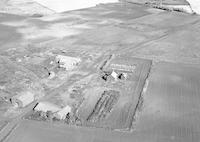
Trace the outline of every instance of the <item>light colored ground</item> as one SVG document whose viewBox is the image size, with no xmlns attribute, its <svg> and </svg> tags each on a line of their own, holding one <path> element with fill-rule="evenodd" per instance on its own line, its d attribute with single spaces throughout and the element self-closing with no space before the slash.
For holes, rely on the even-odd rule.
<svg viewBox="0 0 200 142">
<path fill-rule="evenodd" d="M 196 15 L 191 15 L 183 13 L 160 10 L 140 5 L 121 3 L 114 4 L 103 4 L 96 7 L 57 14 L 50 16 L 35 18 L 0 13 L 0 56 L 15 64 L 30 73 L 32 80 L 24 81 L 24 84 L 34 82 L 36 78 L 42 83 L 46 84 L 45 89 L 46 99 L 50 99 L 55 100 L 56 96 L 61 93 L 62 98 L 70 85 L 93 72 L 96 71 L 100 64 L 110 55 L 123 55 L 127 57 L 135 57 L 153 60 L 152 68 L 148 78 L 149 82 L 147 87 L 143 93 L 144 100 L 143 105 L 134 122 L 133 128 L 133 132 L 122 132 L 110 131 L 103 129 L 97 129 L 79 128 L 71 126 L 65 126 L 44 124 L 39 122 L 25 122 L 21 124 L 11 137 L 7 137 L 7 141 L 64 141 L 68 140 L 75 141 L 131 141 L 135 140 L 139 142 L 169 141 L 180 142 L 188 141 L 195 142 L 199 140 L 199 88 L 198 90 L 199 82 L 198 78 L 199 74 L 200 54 L 199 46 L 200 28 L 200 17 Z M 79 73 L 70 78 L 62 71 L 53 70 L 50 63 L 57 54 L 61 54 L 79 57 L 84 61 L 78 69 Z M 2 63 L 0 73 L 2 77 L 0 81 L 2 87 L 5 83 L 5 80 L 11 80 L 18 68 L 13 68 L 13 64 L 7 64 L 8 69 L 13 71 L 5 77 L 6 72 L 3 70 L 5 63 Z M 0 139 L 5 137 L 13 127 L 21 121 L 21 117 L 35 105 L 21 110 L 23 113 L 8 125 L 0 136 Z M 45 67 L 59 74 L 58 78 L 49 81 L 47 71 L 43 68 Z M 27 134 L 22 138 L 21 133 Z M 20 80 L 25 79 L 24 74 Z M 54 83 L 54 87 L 50 86 Z M 21 87 L 16 83 L 19 88 Z"/>
<path fill-rule="evenodd" d="M 107 3 L 118 2 L 118 0 L 34 0 L 37 2 L 57 12 L 62 12 L 71 10 L 75 10 L 85 8 L 92 7 L 98 4 L 103 3 Z"/>
<path fill-rule="evenodd" d="M 47 15 L 55 13 L 54 11 L 48 8 L 43 6 L 36 2 L 32 0 L 2 0 L 0 3 L 0 12 L 3 13 L 8 13 L 20 15 L 32 15 L 37 14 L 38 16 L 41 15 L 41 16 L 43 15 Z"/>
</svg>

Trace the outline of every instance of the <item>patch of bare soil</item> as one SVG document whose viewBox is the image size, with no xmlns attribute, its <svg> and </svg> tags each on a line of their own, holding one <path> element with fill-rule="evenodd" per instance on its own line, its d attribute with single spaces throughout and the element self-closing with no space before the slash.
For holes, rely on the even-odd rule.
<svg viewBox="0 0 200 142">
<path fill-rule="evenodd" d="M 8 118 L 11 117 L 15 116 L 21 113 L 19 106 L 18 105 L 20 104 L 12 102 L 12 98 L 16 96 L 19 96 L 19 98 L 15 98 L 20 100 L 20 99 L 24 100 L 23 96 L 28 96 L 28 94 L 32 94 L 34 99 L 27 103 L 32 103 L 32 101 L 36 100 L 44 96 L 44 89 L 40 82 L 39 83 L 39 78 L 33 73 L 25 68 L 21 66 L 19 66 L 10 60 L 6 58 L 1 56 L 0 67 L 1 74 L 0 75 L 0 108 L 1 114 L 0 116 L 3 117 L 7 116 Z"/>
</svg>

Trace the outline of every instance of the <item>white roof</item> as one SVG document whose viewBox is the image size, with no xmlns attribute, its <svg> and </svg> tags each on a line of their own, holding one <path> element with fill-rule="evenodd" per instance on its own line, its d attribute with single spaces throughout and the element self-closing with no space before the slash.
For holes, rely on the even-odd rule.
<svg viewBox="0 0 200 142">
<path fill-rule="evenodd" d="M 58 111 L 62 109 L 58 106 L 49 102 L 39 102 L 34 109 L 36 111 L 41 111 L 45 112 L 49 111 L 53 112 L 53 113 Z"/>
</svg>

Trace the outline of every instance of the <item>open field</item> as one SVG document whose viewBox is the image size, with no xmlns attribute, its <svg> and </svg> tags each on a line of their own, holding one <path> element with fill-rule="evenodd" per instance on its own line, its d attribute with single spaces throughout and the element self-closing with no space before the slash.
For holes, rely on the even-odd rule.
<svg viewBox="0 0 200 142">
<path fill-rule="evenodd" d="M 33 0 L 1 0 L 0 5 L 0 12 L 3 13 L 13 14 L 22 15 L 27 15 L 31 16 L 40 17 L 44 15 L 47 15 L 55 13 L 54 11 L 38 3 Z"/>
<path fill-rule="evenodd" d="M 61 13 L 40 17 L 24 16 L 0 13 L 0 98 L 0 127 L 3 128 L 0 135 L 0 140 L 9 142 L 38 141 L 91 141 L 95 142 L 104 141 L 122 141 L 153 142 L 157 141 L 166 142 L 170 141 L 179 142 L 195 142 L 200 140 L 199 129 L 199 74 L 200 54 L 199 50 L 200 16 L 177 12 L 171 12 L 140 5 L 121 2 L 112 4 L 102 4 L 95 7 Z M 47 102 L 59 111 L 67 106 L 70 110 L 62 120 L 53 121 L 53 111 L 35 113 L 35 106 L 42 102 Z M 33 96 L 30 100 L 24 101 L 26 94 Z M 4 125 L 5 119 L 9 120 L 9 124 Z M 26 119 L 32 113 L 31 118 Z"/>
</svg>

